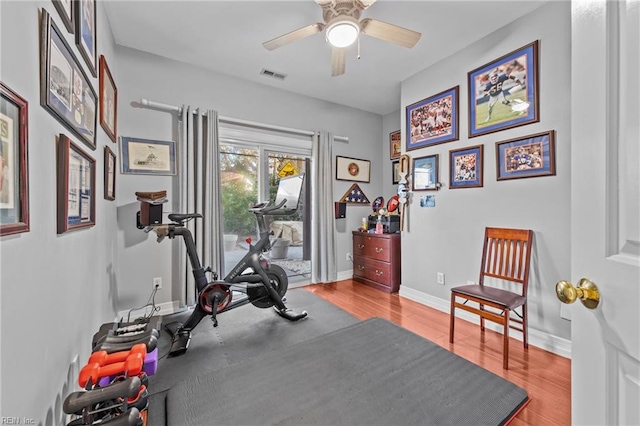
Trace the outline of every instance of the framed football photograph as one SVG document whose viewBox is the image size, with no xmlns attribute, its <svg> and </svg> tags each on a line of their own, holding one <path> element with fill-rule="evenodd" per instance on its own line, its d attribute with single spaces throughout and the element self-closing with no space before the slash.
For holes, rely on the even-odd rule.
<svg viewBox="0 0 640 426">
<path fill-rule="evenodd" d="M 449 151 L 450 159 L 450 189 L 479 187 L 483 187 L 483 145 L 478 145 Z"/>
<path fill-rule="evenodd" d="M 502 141 L 496 143 L 496 175 L 498 181 L 502 180 L 555 175 L 554 130 L 518 138 Z"/>
<path fill-rule="evenodd" d="M 478 136 L 539 121 L 538 53 L 538 40 L 488 63 L 468 73 L 469 121 L 469 138 Z"/>
<path fill-rule="evenodd" d="M 408 151 L 438 144 L 454 141 L 459 139 L 458 112 L 459 85 L 406 107 L 406 150 Z"/>
</svg>

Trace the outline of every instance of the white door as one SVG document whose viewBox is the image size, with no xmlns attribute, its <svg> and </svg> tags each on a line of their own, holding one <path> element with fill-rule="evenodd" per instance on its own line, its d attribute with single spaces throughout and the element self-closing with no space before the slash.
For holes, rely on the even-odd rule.
<svg viewBox="0 0 640 426">
<path fill-rule="evenodd" d="M 571 305 L 572 325 L 572 422 L 578 425 L 640 425 L 640 178 L 638 172 L 640 168 L 640 79 L 640 16 L 638 0 L 605 1 L 601 0 L 573 0 L 572 5 L 572 146 L 572 209 L 571 281 L 575 286 L 582 277 L 588 278 L 599 287 L 601 298 L 599 306 L 591 311 L 578 302 Z"/>
</svg>

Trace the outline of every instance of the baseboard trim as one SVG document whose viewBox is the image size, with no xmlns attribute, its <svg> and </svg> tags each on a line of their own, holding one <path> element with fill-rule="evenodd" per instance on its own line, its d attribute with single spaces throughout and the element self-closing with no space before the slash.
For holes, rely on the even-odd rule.
<svg viewBox="0 0 640 426">
<path fill-rule="evenodd" d="M 571 359 L 571 341 L 536 329 L 529 328 L 529 343 L 533 346 L 540 348 L 566 358 Z M 406 287 L 401 286 L 399 292 L 400 296 L 407 298 L 432 308 L 450 314 L 450 301 L 446 300 Z M 460 310 L 456 310 L 456 317 L 475 324 L 479 324 L 479 317 L 465 311 Z M 487 321 L 485 324 L 487 328 L 498 333 L 502 333 L 502 327 L 496 324 Z M 515 330 L 510 330 L 510 336 L 518 340 L 522 341 L 522 333 Z"/>
<path fill-rule="evenodd" d="M 161 316 L 181 312 L 187 309 L 186 307 L 180 307 L 180 301 L 174 301 L 166 302 L 155 305 L 159 310 L 153 313 L 154 316 Z M 152 308 L 148 307 L 143 310 L 143 309 L 131 311 L 136 315 L 130 315 L 131 321 L 143 316 L 149 316 Z M 117 318 L 116 322 L 121 320 L 126 322 L 129 315 L 129 310 L 128 310 L 118 312 Z"/>
</svg>

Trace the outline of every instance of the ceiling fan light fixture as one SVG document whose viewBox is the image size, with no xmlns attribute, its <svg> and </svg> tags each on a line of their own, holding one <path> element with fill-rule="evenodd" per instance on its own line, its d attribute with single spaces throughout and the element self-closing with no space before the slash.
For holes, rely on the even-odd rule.
<svg viewBox="0 0 640 426">
<path fill-rule="evenodd" d="M 339 17 L 327 25 L 326 32 L 326 40 L 333 46 L 339 48 L 344 48 L 353 44 L 357 39 L 360 32 L 360 28 L 358 23 L 355 19 L 348 17 Z"/>
</svg>

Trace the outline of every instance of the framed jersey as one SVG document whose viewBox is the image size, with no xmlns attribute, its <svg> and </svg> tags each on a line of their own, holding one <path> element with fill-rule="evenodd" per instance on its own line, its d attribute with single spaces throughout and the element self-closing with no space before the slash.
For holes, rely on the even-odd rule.
<svg viewBox="0 0 640 426">
<path fill-rule="evenodd" d="M 488 63 L 468 73 L 469 119 L 469 138 L 478 136 L 539 121 L 538 52 L 538 40 Z"/>
</svg>

